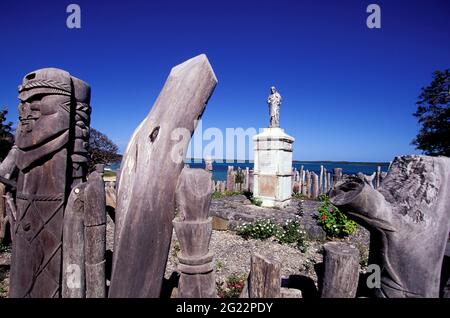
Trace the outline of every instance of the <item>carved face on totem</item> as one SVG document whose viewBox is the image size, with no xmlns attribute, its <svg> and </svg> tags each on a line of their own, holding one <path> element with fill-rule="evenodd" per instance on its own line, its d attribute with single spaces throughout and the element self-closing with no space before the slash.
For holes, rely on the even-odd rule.
<svg viewBox="0 0 450 318">
<path fill-rule="evenodd" d="M 68 133 L 70 123 L 71 87 L 71 81 L 70 74 L 64 71 L 55 69 L 43 69 L 38 71 L 30 73 L 24 78 L 23 83 L 19 88 L 19 97 L 20 103 L 18 107 L 19 113 L 19 123 L 16 135 L 16 144 L 21 150 L 25 150 L 37 147 L 50 141 L 61 135 L 66 131 Z"/>
</svg>

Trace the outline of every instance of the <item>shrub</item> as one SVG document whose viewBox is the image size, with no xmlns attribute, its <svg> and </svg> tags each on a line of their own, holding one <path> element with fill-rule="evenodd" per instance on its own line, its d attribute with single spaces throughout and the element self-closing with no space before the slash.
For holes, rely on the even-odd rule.
<svg viewBox="0 0 450 318">
<path fill-rule="evenodd" d="M 217 199 L 225 197 L 233 196 L 238 195 L 242 194 L 241 193 L 233 191 L 228 191 L 228 190 L 224 192 L 223 193 L 218 191 L 213 192 L 212 197 L 213 199 Z"/>
<path fill-rule="evenodd" d="M 270 219 L 260 219 L 250 224 L 245 223 L 241 226 L 238 226 L 237 230 L 237 234 L 241 236 L 245 239 L 251 238 L 256 239 L 264 240 L 269 238 L 275 235 L 277 228 L 276 224 Z"/>
<path fill-rule="evenodd" d="M 355 232 L 357 225 L 354 221 L 349 219 L 348 217 L 329 201 L 328 197 L 322 197 L 322 203 L 318 210 L 319 214 L 318 223 L 324 229 L 328 236 L 333 237 L 345 237 Z"/>
<path fill-rule="evenodd" d="M 279 227 L 278 231 L 277 231 L 275 236 L 277 240 L 280 244 L 294 244 L 300 251 L 305 252 L 307 247 L 306 232 L 301 229 L 300 222 L 295 220 L 288 220 L 283 227 Z"/>
<path fill-rule="evenodd" d="M 217 287 L 218 295 L 221 298 L 237 298 L 239 297 L 241 293 L 245 283 L 246 277 L 245 275 L 231 274 L 226 280 L 225 285 L 222 281 L 221 283 L 217 283 Z"/>
<path fill-rule="evenodd" d="M 307 246 L 306 239 L 306 233 L 301 229 L 300 222 L 296 220 L 289 220 L 282 226 L 276 224 L 270 219 L 259 219 L 252 223 L 248 224 L 245 223 L 237 228 L 237 234 L 241 236 L 245 239 L 250 239 L 248 238 L 263 240 L 274 237 L 277 242 L 281 244 L 288 244 L 293 245 L 302 252 L 306 251 Z"/>
</svg>

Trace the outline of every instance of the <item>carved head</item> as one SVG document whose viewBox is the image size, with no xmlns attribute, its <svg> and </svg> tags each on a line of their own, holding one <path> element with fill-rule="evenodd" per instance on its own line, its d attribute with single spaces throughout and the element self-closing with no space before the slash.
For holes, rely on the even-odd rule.
<svg viewBox="0 0 450 318">
<path fill-rule="evenodd" d="M 275 87 L 276 86 L 273 86 L 269 89 L 271 90 L 271 94 L 275 94 L 277 91 Z"/>
<path fill-rule="evenodd" d="M 62 70 L 52 68 L 48 68 L 32 72 L 25 76 L 22 83 L 19 87 L 19 122 L 16 135 L 16 145 L 23 150 L 41 145 L 65 131 L 69 129 L 70 121 L 70 111 L 72 96 L 72 83 L 70 74 Z"/>
</svg>

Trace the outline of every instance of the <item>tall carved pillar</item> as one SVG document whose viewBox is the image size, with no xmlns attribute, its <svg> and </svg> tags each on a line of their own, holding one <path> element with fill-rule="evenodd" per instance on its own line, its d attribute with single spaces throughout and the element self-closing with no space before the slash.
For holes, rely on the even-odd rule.
<svg viewBox="0 0 450 318">
<path fill-rule="evenodd" d="M 85 173 L 80 169 L 86 149 L 81 149 L 80 144 L 76 144 L 75 140 L 82 138 L 81 146 L 88 146 L 82 143 L 88 138 L 90 89 L 87 84 L 73 77 L 67 72 L 59 69 L 47 68 L 27 74 L 19 88 L 19 121 L 15 142 L 17 154 L 15 163 L 19 171 L 17 183 L 16 203 L 17 207 L 15 224 L 12 230 L 13 242 L 11 266 L 10 297 L 59 297 L 61 293 L 62 232 L 65 204 L 74 180 L 84 181 Z M 86 126 L 81 129 L 75 128 L 80 120 Z"/>
</svg>

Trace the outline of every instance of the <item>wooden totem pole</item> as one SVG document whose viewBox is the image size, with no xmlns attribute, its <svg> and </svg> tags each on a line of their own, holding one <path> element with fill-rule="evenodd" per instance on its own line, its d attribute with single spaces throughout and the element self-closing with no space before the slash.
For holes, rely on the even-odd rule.
<svg viewBox="0 0 450 318">
<path fill-rule="evenodd" d="M 348 213 L 371 231 L 369 263 L 379 265 L 381 272 L 381 287 L 375 291 L 375 296 L 392 298 L 405 297 L 438 297 L 441 268 L 450 227 L 450 158 L 444 157 L 412 156 L 395 157 L 388 174 L 377 190 L 364 179 L 351 178 L 331 191 L 330 196 L 331 202 Z"/>
<path fill-rule="evenodd" d="M 18 170 L 15 215 L 14 225 L 11 232 L 13 237 L 10 286 L 10 297 L 61 297 L 62 241 L 64 210 L 71 187 L 84 181 L 86 174 L 90 110 L 90 86 L 60 69 L 48 68 L 26 74 L 19 89 L 19 117 L 14 150 L 10 153 Z"/>
</svg>

